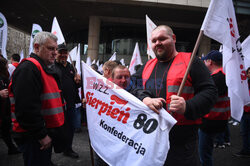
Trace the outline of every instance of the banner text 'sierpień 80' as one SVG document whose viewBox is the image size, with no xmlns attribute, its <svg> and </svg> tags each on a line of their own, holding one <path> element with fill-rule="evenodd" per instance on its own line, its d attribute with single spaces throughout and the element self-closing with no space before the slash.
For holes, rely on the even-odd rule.
<svg viewBox="0 0 250 166">
<path fill-rule="evenodd" d="M 84 92 L 86 103 L 88 126 L 91 144 L 96 153 L 107 163 L 114 166 L 141 166 L 139 165 L 148 166 L 164 165 L 169 148 L 169 131 L 176 122 L 176 120 L 169 115 L 165 110 L 161 109 L 159 115 L 155 113 L 151 110 L 138 99 L 126 91 L 117 86 L 94 71 L 84 63 L 82 63 L 84 74 Z"/>
</svg>

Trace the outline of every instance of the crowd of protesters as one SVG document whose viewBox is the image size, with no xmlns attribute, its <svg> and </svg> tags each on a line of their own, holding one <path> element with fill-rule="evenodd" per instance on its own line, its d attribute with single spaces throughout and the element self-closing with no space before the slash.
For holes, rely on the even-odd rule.
<svg viewBox="0 0 250 166">
<path fill-rule="evenodd" d="M 195 57 L 184 87 L 185 94 L 177 96 L 178 89 L 174 88 L 180 86 L 192 53 L 178 52 L 175 47 L 176 37 L 172 29 L 165 25 L 160 25 L 152 31 L 151 42 L 156 58 L 150 60 L 141 66 L 136 66 L 137 72 L 131 76 L 128 68 L 115 61 L 108 61 L 103 64 L 103 74 L 98 70 L 98 66 L 92 63 L 91 68 L 108 79 L 137 97 L 152 110 L 157 113 L 160 108 L 165 108 L 177 120 L 177 124 L 172 128 L 169 138 L 170 142 L 170 149 L 164 165 L 168 166 L 175 165 L 181 166 L 188 165 L 196 166 L 201 165 L 213 166 L 213 148 L 224 148 L 231 145 L 229 135 L 228 121 L 230 117 L 230 105 L 224 73 L 222 67 L 222 54 L 218 51 L 213 50 L 202 58 Z M 57 37 L 50 32 L 40 32 L 35 37 L 33 43 L 33 53 L 19 63 L 21 57 L 17 54 L 12 54 L 10 65 L 4 57 L 0 57 L 0 119 L 1 135 L 8 148 L 8 155 L 22 153 L 25 166 L 39 165 L 44 166 L 56 165 L 51 161 L 52 149 L 56 152 L 75 159 L 79 158 L 79 154 L 72 149 L 74 133 L 81 128 L 81 113 L 86 107 L 86 99 L 80 99 L 78 88 L 82 86 L 81 81 L 81 76 L 77 74 L 76 68 L 67 61 L 69 54 L 67 47 L 63 44 L 57 45 Z M 240 157 L 250 157 L 250 106 L 246 104 L 240 126 L 240 131 L 242 135 L 243 145 L 241 151 L 233 155 Z M 95 153 L 94 165 L 99 166 L 108 165 Z M 250 68 L 246 70 L 249 87 L 250 85 Z M 148 83 L 152 87 L 152 79 L 154 83 L 152 88 L 148 88 Z M 138 79 L 148 81 L 138 83 Z"/>
</svg>

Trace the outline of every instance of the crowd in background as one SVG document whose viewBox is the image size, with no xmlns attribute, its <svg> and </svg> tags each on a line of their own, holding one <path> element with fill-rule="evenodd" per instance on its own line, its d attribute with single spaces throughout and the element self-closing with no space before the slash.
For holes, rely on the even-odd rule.
<svg viewBox="0 0 250 166">
<path fill-rule="evenodd" d="M 136 74 L 131 76 L 127 67 L 122 65 L 119 61 L 108 61 L 103 64 L 103 73 L 99 72 L 96 64 L 92 64 L 91 68 L 103 76 L 134 95 L 144 102 L 147 106 L 157 113 L 159 108 L 164 108 L 171 111 L 178 122 L 173 128 L 170 133 L 170 150 L 166 161 L 166 165 L 184 165 L 188 163 L 192 165 L 213 165 L 213 148 L 224 148 L 231 146 L 230 137 L 230 133 L 228 125 L 230 118 L 230 106 L 225 79 L 225 74 L 222 68 L 222 54 L 218 51 L 213 50 L 201 59 L 196 57 L 193 63 L 187 83 L 185 84 L 187 93 L 181 97 L 176 95 L 177 92 L 169 91 L 165 85 L 172 86 L 178 86 L 179 79 L 175 75 L 184 75 L 183 68 L 171 67 L 180 63 L 189 63 L 190 54 L 177 52 L 175 48 L 176 38 L 171 28 L 167 26 L 159 26 L 152 32 L 152 45 L 157 58 L 149 60 L 147 63 L 141 66 L 136 66 Z M 56 37 L 49 33 L 41 32 L 34 40 L 34 51 L 28 59 L 24 59 L 20 64 L 20 57 L 17 53 L 11 56 L 10 65 L 4 57 L 0 56 L 0 119 L 1 135 L 5 143 L 8 147 L 8 155 L 23 153 L 24 161 L 25 165 L 34 165 L 38 163 L 45 165 L 54 165 L 51 159 L 53 145 L 55 152 L 62 153 L 66 156 L 77 159 L 80 155 L 72 149 L 74 134 L 76 132 L 81 132 L 82 123 L 86 124 L 86 102 L 84 98 L 80 99 L 78 88 L 82 86 L 81 80 L 81 76 L 77 74 L 75 67 L 67 61 L 69 54 L 67 47 L 63 43 L 57 46 Z M 244 107 L 244 113 L 241 122 L 236 122 L 234 119 L 234 124 L 239 123 L 243 140 L 243 146 L 240 152 L 233 155 L 240 157 L 250 157 L 250 114 L 249 105 Z M 132 81 L 137 79 L 160 80 L 160 87 L 154 83 L 154 88 L 146 89 L 148 82 L 142 85 L 138 85 Z M 56 108 L 57 114 L 39 115 L 47 104 L 56 104 Z M 98 154 L 95 154 L 95 165 L 107 165 Z M 250 86 L 250 69 L 249 66 L 246 72 L 249 86 Z M 188 91 L 188 86 L 193 86 L 192 91 Z M 49 92 L 57 95 L 55 96 L 48 96 Z M 25 101 L 29 101 L 28 106 L 23 105 Z M 49 106 L 45 109 L 55 109 Z M 133 87 L 145 87 L 143 88 L 135 88 Z M 12 130 L 15 130 L 12 136 Z M 48 78 L 50 82 L 46 81 Z"/>
</svg>

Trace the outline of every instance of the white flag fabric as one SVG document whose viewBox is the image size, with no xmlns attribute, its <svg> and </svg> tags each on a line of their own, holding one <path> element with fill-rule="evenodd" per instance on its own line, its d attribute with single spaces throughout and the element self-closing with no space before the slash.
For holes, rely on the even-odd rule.
<svg viewBox="0 0 250 166">
<path fill-rule="evenodd" d="M 82 72 L 81 68 L 81 64 L 80 49 L 80 44 L 78 44 L 77 51 L 76 59 L 76 63 L 75 68 L 76 66 L 77 74 L 79 74 L 81 77 Z M 78 88 L 78 91 L 80 99 L 82 99 L 81 90 L 83 88 L 79 87 L 81 88 Z"/>
<path fill-rule="evenodd" d="M 245 74 L 244 59 L 244 54 L 243 56 L 242 51 L 236 18 L 232 0 L 211 0 L 206 16 L 202 25 L 201 30 L 203 30 L 205 35 L 223 44 L 223 69 L 226 75 L 226 83 L 228 87 L 228 94 L 230 98 L 231 114 L 232 117 L 240 122 L 243 112 L 243 108 L 245 104 L 249 102 L 250 98 L 247 83 L 247 79 Z"/>
<path fill-rule="evenodd" d="M 223 53 L 223 45 L 220 45 L 219 52 Z"/>
<path fill-rule="evenodd" d="M 23 61 L 21 60 L 24 59 L 24 54 L 23 49 L 20 54 L 20 61 L 19 62 Z"/>
<path fill-rule="evenodd" d="M 115 51 L 109 60 L 110 61 L 115 61 L 116 59 L 116 53 Z"/>
<path fill-rule="evenodd" d="M 133 54 L 133 55 L 130 62 L 129 70 L 131 75 L 134 75 L 132 74 L 136 73 L 135 68 L 135 66 L 140 64 L 141 66 L 142 64 L 139 48 L 137 41 L 135 47 Z"/>
<path fill-rule="evenodd" d="M 99 67 L 100 66 L 99 62 L 100 64 L 99 60 L 99 58 L 96 63 L 96 65 Z"/>
<path fill-rule="evenodd" d="M 249 66 L 250 68 L 250 35 L 243 41 L 242 45 L 242 49 L 243 55 L 245 56 L 244 63 L 245 61 L 245 66 L 246 68 L 244 69 L 248 69 Z"/>
<path fill-rule="evenodd" d="M 112 166 L 159 166 L 163 165 L 166 159 L 169 148 L 169 131 L 176 122 L 174 118 L 163 109 L 161 109 L 159 115 L 155 113 L 138 99 L 123 89 L 122 89 L 94 71 L 87 65 L 83 63 L 84 79 L 84 92 L 87 102 L 86 107 L 88 128 L 91 145 L 97 154 L 107 163 Z"/>
<path fill-rule="evenodd" d="M 124 58 L 123 57 L 120 61 L 123 66 L 125 66 Z"/>
<path fill-rule="evenodd" d="M 91 66 L 92 62 L 91 64 L 91 58 L 88 56 L 86 60 L 86 64 L 89 66 Z"/>
<path fill-rule="evenodd" d="M 29 54 L 30 55 L 33 50 L 33 41 L 34 37 L 38 32 L 42 32 L 42 30 L 41 26 L 37 24 L 33 24 L 32 26 L 32 30 L 30 39 Z"/>
<path fill-rule="evenodd" d="M 96 61 L 95 58 L 92 62 L 92 64 L 96 64 Z"/>
<path fill-rule="evenodd" d="M 77 51 L 76 60 L 76 64 L 77 74 L 81 75 L 81 70 L 80 63 L 81 65 L 80 51 L 80 44 L 78 44 Z"/>
<path fill-rule="evenodd" d="M 102 73 L 103 75 L 103 64 L 102 64 L 98 66 L 98 71 Z"/>
<path fill-rule="evenodd" d="M 71 57 L 72 62 L 73 61 L 76 61 L 77 51 L 77 46 L 76 46 L 69 52 L 70 57 L 68 55 L 67 61 L 70 63 L 71 63 L 70 58 Z"/>
<path fill-rule="evenodd" d="M 58 22 L 56 18 L 57 17 L 54 17 L 52 27 L 51 33 L 52 33 L 57 36 L 58 39 L 57 42 L 58 45 L 64 43 L 65 41 L 64 37 Z"/>
<path fill-rule="evenodd" d="M 3 56 L 7 59 L 6 47 L 7 43 L 7 38 L 8 30 L 7 23 L 6 19 L 2 13 L 0 11 L 0 51 Z"/>
<path fill-rule="evenodd" d="M 147 39 L 147 54 L 151 56 L 153 58 L 157 57 L 155 55 L 155 54 L 152 49 L 151 38 L 152 31 L 157 27 L 150 18 L 146 15 L 146 23 Z"/>
</svg>

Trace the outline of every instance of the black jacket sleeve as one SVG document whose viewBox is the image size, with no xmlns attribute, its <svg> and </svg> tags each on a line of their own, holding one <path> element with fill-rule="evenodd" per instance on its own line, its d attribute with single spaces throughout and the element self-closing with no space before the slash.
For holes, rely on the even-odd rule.
<svg viewBox="0 0 250 166">
<path fill-rule="evenodd" d="M 195 96 L 191 99 L 186 101 L 186 111 L 184 115 L 187 119 L 191 119 L 193 120 L 202 117 L 208 113 L 216 102 L 218 96 L 216 87 L 209 71 L 205 65 L 199 58 L 195 57 L 190 70 L 190 75 L 192 79 L 192 83 L 194 90 L 194 94 Z"/>
<path fill-rule="evenodd" d="M 45 126 L 45 122 L 41 114 L 42 102 L 41 104 L 40 96 L 42 92 L 42 88 L 41 75 L 38 69 L 33 63 L 29 61 L 24 61 L 26 62 L 21 63 L 16 70 L 13 75 L 13 82 L 12 89 L 14 94 L 15 104 L 15 115 L 18 122 L 22 128 L 26 130 L 28 135 L 36 139 L 40 139 L 44 138 L 47 134 L 47 130 Z"/>
<path fill-rule="evenodd" d="M 145 97 L 149 97 L 153 98 L 155 97 L 149 90 L 145 90 L 143 87 L 142 73 L 145 66 L 145 64 L 142 66 L 141 66 L 137 72 L 131 76 L 132 86 L 131 91 L 130 89 L 130 93 L 137 97 L 138 98 L 142 101 Z"/>
</svg>

